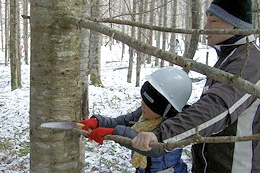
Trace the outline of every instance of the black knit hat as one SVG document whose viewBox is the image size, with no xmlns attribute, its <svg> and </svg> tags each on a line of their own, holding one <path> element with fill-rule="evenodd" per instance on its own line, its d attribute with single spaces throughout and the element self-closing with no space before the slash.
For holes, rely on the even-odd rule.
<svg viewBox="0 0 260 173">
<path fill-rule="evenodd" d="M 251 0 L 214 0 L 211 4 L 209 8 L 206 12 L 207 14 L 209 13 L 214 15 L 231 24 L 237 28 L 244 29 L 251 29 L 253 28 L 252 21 L 252 12 L 251 7 L 252 5 Z"/>
<path fill-rule="evenodd" d="M 142 99 L 147 106 L 154 112 L 164 117 L 165 118 L 169 116 L 173 116 L 177 114 L 178 113 L 177 110 L 175 110 L 168 100 L 161 94 L 147 81 L 143 84 L 143 85 L 140 92 L 141 92 L 141 95 Z"/>
</svg>

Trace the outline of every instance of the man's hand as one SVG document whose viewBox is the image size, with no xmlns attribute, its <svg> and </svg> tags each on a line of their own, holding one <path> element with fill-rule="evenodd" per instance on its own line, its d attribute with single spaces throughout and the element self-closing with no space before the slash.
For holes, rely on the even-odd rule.
<svg viewBox="0 0 260 173">
<path fill-rule="evenodd" d="M 96 129 L 98 126 L 98 120 L 95 118 L 91 118 L 89 119 L 83 120 L 80 122 L 78 122 L 85 125 L 85 126 L 81 128 L 84 130 L 88 131 L 90 129 Z"/>
<path fill-rule="evenodd" d="M 151 132 L 140 132 L 132 141 L 132 145 L 133 147 L 142 151 L 148 151 L 152 149 L 149 145 L 151 141 L 152 142 L 158 142 L 158 140 L 155 134 Z"/>
<path fill-rule="evenodd" d="M 102 145 L 103 143 L 103 136 L 111 134 L 113 134 L 114 130 L 114 128 L 106 128 L 101 127 L 97 128 L 91 131 L 91 133 L 89 135 L 89 139 L 93 140 L 97 142 Z"/>
</svg>

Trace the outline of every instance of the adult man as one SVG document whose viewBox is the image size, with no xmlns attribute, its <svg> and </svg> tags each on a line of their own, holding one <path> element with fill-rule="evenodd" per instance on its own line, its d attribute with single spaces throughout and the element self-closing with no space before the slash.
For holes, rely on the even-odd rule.
<svg viewBox="0 0 260 173">
<path fill-rule="evenodd" d="M 194 127 L 198 125 L 200 135 L 205 136 L 242 136 L 260 133 L 260 106 L 259 108 L 260 99 L 246 93 L 236 88 L 219 82 L 208 77 L 201 97 L 197 102 L 174 117 L 168 119 L 161 123 L 159 127 L 152 132 L 141 132 L 133 139 L 132 144 L 135 148 L 145 151 L 150 150 L 149 143 L 153 141 L 173 142 L 182 140 L 195 134 Z M 199 173 L 205 172 L 210 173 L 216 172 L 227 173 L 253 173 L 260 172 L 260 145 L 259 141 L 250 141 L 246 142 L 242 142 L 219 144 L 210 144 L 206 143 L 193 145 L 192 149 L 193 159 L 193 165 L 192 172 Z M 260 53 L 259 48 L 254 44 L 254 35 L 221 35 L 209 34 L 207 38 L 209 46 L 214 47 L 218 54 L 219 58 L 214 67 L 232 74 L 237 74 L 241 72 L 244 63 L 246 62 L 245 68 L 242 72 L 242 77 L 252 83 L 259 84 L 260 72 Z M 252 29 L 251 0 L 214 0 L 207 11 L 208 20 L 205 29 L 231 29 L 235 28 L 244 29 Z"/>
</svg>

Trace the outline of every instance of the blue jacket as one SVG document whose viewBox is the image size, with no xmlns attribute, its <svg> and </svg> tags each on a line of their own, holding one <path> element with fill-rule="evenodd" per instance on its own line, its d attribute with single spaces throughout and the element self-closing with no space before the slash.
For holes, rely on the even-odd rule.
<svg viewBox="0 0 260 173">
<path fill-rule="evenodd" d="M 158 171 L 164 170 L 168 168 L 174 167 L 174 173 L 187 173 L 187 165 L 181 160 L 182 149 L 177 149 L 173 151 L 169 152 L 167 152 L 163 149 L 153 149 L 150 151 L 141 151 L 134 148 L 130 145 L 128 144 L 120 143 L 120 145 L 124 146 L 143 155 L 147 156 L 147 167 L 146 169 L 138 168 L 136 169 L 136 173 L 154 173 Z M 141 107 L 138 108 L 138 109 L 131 113 L 124 115 L 119 116 L 115 118 L 113 118 L 97 115 L 95 115 L 91 118 L 95 118 L 97 119 L 99 123 L 99 127 L 103 127 L 114 128 L 114 135 L 118 135 L 133 138 L 139 133 L 131 128 L 131 126 L 136 122 L 137 122 L 142 113 Z"/>
</svg>

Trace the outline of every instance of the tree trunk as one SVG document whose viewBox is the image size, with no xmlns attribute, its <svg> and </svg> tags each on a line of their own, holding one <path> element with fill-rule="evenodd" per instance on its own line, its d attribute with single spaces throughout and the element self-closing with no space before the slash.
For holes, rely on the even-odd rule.
<svg viewBox="0 0 260 173">
<path fill-rule="evenodd" d="M 192 29 L 199 29 L 200 27 L 200 0 L 193 0 L 191 1 L 191 5 L 192 19 L 191 17 L 192 23 Z M 187 53 L 186 58 L 193 59 L 194 56 L 196 52 L 198 45 L 199 38 L 199 34 L 192 34 L 191 37 L 189 47 Z"/>
<path fill-rule="evenodd" d="M 129 48 L 129 64 L 128 68 L 127 81 L 129 83 L 131 83 L 132 76 L 133 66 L 134 53 L 134 49 L 130 47 Z M 131 29 L 131 36 L 132 38 L 136 38 L 136 29 L 137 28 L 133 27 Z M 133 0 L 133 4 L 132 13 L 135 14 L 136 14 L 136 0 Z M 132 21 L 136 21 L 136 19 L 135 15 L 133 15 L 131 16 L 132 20 Z"/>
<path fill-rule="evenodd" d="M 161 32 L 159 31 L 157 31 L 156 38 L 156 47 L 160 49 L 161 47 Z M 162 26 L 162 21 L 163 11 L 162 7 L 157 10 L 159 15 L 158 18 L 158 26 Z M 155 66 L 159 66 L 159 60 L 161 59 L 155 58 Z M 157 6 L 159 6 L 163 4 L 162 2 L 157 2 Z M 162 59 L 161 61 L 163 61 Z"/>
<path fill-rule="evenodd" d="M 3 23 L 2 18 L 3 20 L 2 11 L 2 0 L 0 0 L 0 12 L 1 10 L 0 17 L 0 21 L 1 29 L 0 27 L 1 31 L 1 47 L 3 52 L 4 52 L 4 48 L 3 35 L 4 31 L 3 33 Z"/>
<path fill-rule="evenodd" d="M 10 30 L 9 27 L 10 22 L 9 19 L 10 21 L 9 13 L 10 15 L 9 11 L 10 13 L 9 9 L 10 5 L 9 7 L 9 0 L 5 0 L 5 22 L 6 20 L 5 25 L 5 66 L 9 65 L 8 64 L 9 56 L 10 56 L 9 51 L 9 37 L 10 39 L 9 30 Z"/>
<path fill-rule="evenodd" d="M 184 1 L 186 2 L 185 17 L 186 15 L 185 20 L 185 29 L 186 29 L 190 28 L 191 24 L 190 24 L 192 19 L 191 10 L 191 0 Z M 191 36 L 189 34 L 185 34 L 184 45 L 185 43 L 185 48 L 183 56 L 184 57 L 186 58 L 187 57 L 190 45 Z"/>
<path fill-rule="evenodd" d="M 10 0 L 10 59 L 11 77 L 11 90 L 14 90 L 18 88 L 21 88 L 21 66 L 19 54 L 19 44 L 18 25 L 19 25 L 18 18 L 18 9 L 19 11 L 18 5 L 18 1 L 14 0 Z"/>
<path fill-rule="evenodd" d="M 30 90 L 30 173 L 50 173 L 55 172 L 70 173 L 75 172 L 79 173 L 84 172 L 83 161 L 84 163 L 84 148 L 81 136 L 70 131 L 58 130 L 53 130 L 40 128 L 41 123 L 51 121 L 70 121 L 79 122 L 81 115 L 81 100 L 82 96 L 80 82 L 80 58 L 81 42 L 80 29 L 76 26 L 70 25 L 67 23 L 62 23 L 67 26 L 62 27 L 61 23 L 57 22 L 64 13 L 82 17 L 82 5 L 81 1 L 75 0 L 65 0 L 61 1 L 47 0 L 31 0 L 31 13 L 30 17 L 31 25 L 31 45 Z"/>
<path fill-rule="evenodd" d="M 28 56 L 29 46 L 28 42 L 29 34 L 28 30 L 29 26 L 29 24 L 28 20 L 30 19 L 23 19 L 23 34 L 24 50 L 24 60 L 25 64 L 27 64 L 28 66 L 29 62 L 29 56 L 28 58 L 29 54 Z M 28 0 L 23 0 L 23 14 L 24 16 L 28 16 Z"/>
<path fill-rule="evenodd" d="M 84 28 L 82 28 L 81 31 L 82 40 L 81 53 L 81 78 L 82 102 L 82 119 L 87 119 L 89 116 L 89 105 L 88 88 L 89 86 L 88 81 L 88 77 L 90 72 L 89 67 L 89 58 L 90 40 L 90 30 L 88 30 Z M 89 0 L 83 0 L 83 9 L 87 9 L 90 7 L 90 3 Z M 83 17 L 84 18 L 89 17 L 90 15 L 90 10 L 84 10 Z"/>
<path fill-rule="evenodd" d="M 166 29 L 167 25 L 167 13 L 168 15 L 167 10 L 168 12 L 167 7 L 167 0 L 164 0 L 164 4 L 163 8 L 162 12 L 163 10 L 163 27 L 165 27 Z M 166 50 L 166 46 L 167 34 L 166 32 L 163 32 L 162 37 L 162 50 Z M 161 60 L 161 62 L 160 66 L 163 67 L 164 67 L 165 62 L 163 61 L 165 60 Z"/>
<path fill-rule="evenodd" d="M 90 62 L 90 79 L 92 84 L 96 86 L 104 86 L 102 85 L 101 76 L 101 63 L 100 65 L 101 57 L 101 36 L 100 34 L 96 32 L 91 30 L 90 33 L 90 42 L 91 42 L 89 50 L 90 52 L 89 58 Z M 91 3 L 91 16 L 92 18 L 96 18 L 100 17 L 100 1 L 102 0 L 92 0 Z"/>
<path fill-rule="evenodd" d="M 178 5 L 177 0 L 175 0 L 170 4 L 172 5 L 171 18 L 171 22 L 172 22 L 171 26 L 172 28 L 176 28 L 176 23 L 177 13 Z M 175 33 L 171 33 L 170 44 L 170 51 L 171 53 L 175 53 L 176 43 L 176 35 Z M 171 66 L 174 64 L 170 63 Z"/>
<path fill-rule="evenodd" d="M 139 51 L 137 51 L 136 64 L 136 82 L 135 86 L 137 87 L 140 86 L 140 80 L 141 66 L 143 57 L 143 53 Z M 140 0 L 139 3 L 139 19 L 138 19 L 141 24 L 143 21 L 143 12 L 144 0 Z M 137 35 L 138 39 L 143 40 L 142 29 L 139 29 Z"/>
<path fill-rule="evenodd" d="M 149 16 L 149 24 L 152 25 L 154 24 L 154 14 L 155 0 L 151 0 L 149 8 L 150 13 Z M 153 45 L 153 32 L 154 34 L 153 30 L 149 30 L 148 35 L 148 44 Z M 147 63 L 149 63 L 150 65 L 151 61 L 151 55 L 148 55 L 147 59 Z"/>
<path fill-rule="evenodd" d="M 119 9 L 120 11 L 120 13 L 124 13 L 126 9 L 125 6 L 125 1 L 121 0 L 120 0 L 120 4 L 121 8 Z M 126 44 L 122 43 L 121 60 L 123 60 L 125 52 L 125 45 Z M 120 27 L 122 28 L 122 33 L 126 33 L 125 30 L 126 27 L 124 26 Z M 124 16 L 122 16 L 122 20 L 126 20 L 126 17 Z"/>
</svg>

